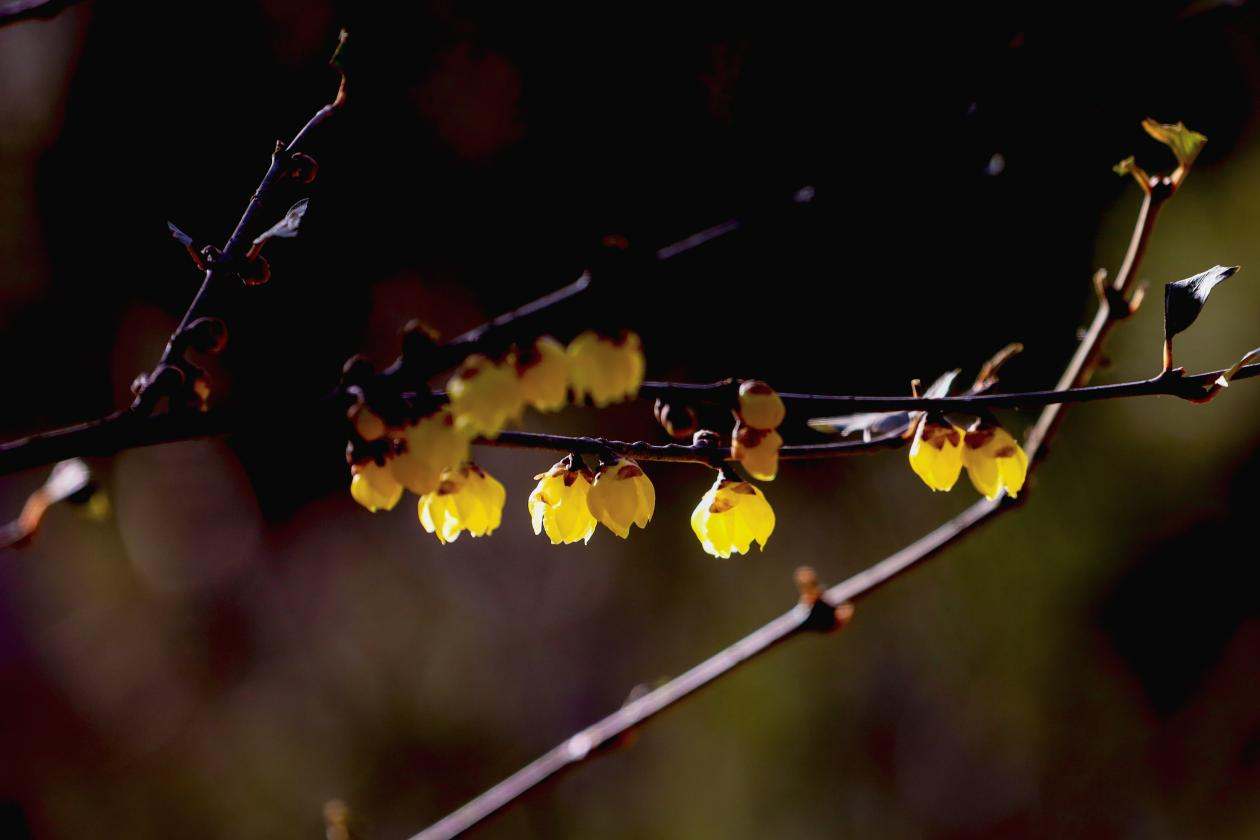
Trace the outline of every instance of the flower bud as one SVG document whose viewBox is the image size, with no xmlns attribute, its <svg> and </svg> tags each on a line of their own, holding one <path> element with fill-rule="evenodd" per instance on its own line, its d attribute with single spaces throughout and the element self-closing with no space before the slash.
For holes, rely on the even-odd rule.
<svg viewBox="0 0 1260 840">
<path fill-rule="evenodd" d="M 783 439 L 775 429 L 762 429 L 738 423 L 732 436 L 732 458 L 741 462 L 750 475 L 759 480 L 770 481 L 776 477 L 779 458 L 779 451 L 783 444 Z"/>
<path fill-rule="evenodd" d="M 622 538 L 627 538 L 632 524 L 644 529 L 654 513 L 655 493 L 652 483 L 636 463 L 628 458 L 621 458 L 612 464 L 602 466 L 587 499 L 590 512 L 599 522 Z"/>
<path fill-rule="evenodd" d="M 927 415 L 919 422 L 909 453 L 909 459 L 912 469 L 932 490 L 948 491 L 954 486 L 960 474 L 962 466 L 962 431 L 942 417 Z"/>
<path fill-rule="evenodd" d="M 511 364 L 495 361 L 481 354 L 469 356 L 447 383 L 447 393 L 457 426 L 469 434 L 495 438 L 505 425 L 519 418 L 523 407 L 523 400 L 515 370 Z"/>
<path fill-rule="evenodd" d="M 786 409 L 781 398 L 774 389 L 764 382 L 755 380 L 748 380 L 741 383 L 739 390 L 739 406 L 738 413 L 744 424 L 759 429 L 773 429 L 778 427 L 785 418 Z"/>
<path fill-rule="evenodd" d="M 588 330 L 575 338 L 567 348 L 570 367 L 570 379 L 576 400 L 580 401 L 589 396 L 596 407 L 603 407 L 635 396 L 643 379 L 645 366 L 640 337 L 636 333 L 625 331 L 615 340 Z"/>
<path fill-rule="evenodd" d="M 567 405 L 569 370 L 566 348 L 551 336 L 544 336 L 535 342 L 532 349 L 517 361 L 520 391 L 525 402 L 540 412 L 556 411 Z"/>
</svg>

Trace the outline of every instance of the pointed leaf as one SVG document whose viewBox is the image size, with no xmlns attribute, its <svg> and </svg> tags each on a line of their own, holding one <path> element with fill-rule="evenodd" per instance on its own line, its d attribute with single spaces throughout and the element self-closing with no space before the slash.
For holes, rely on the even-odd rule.
<svg viewBox="0 0 1260 840">
<path fill-rule="evenodd" d="M 1238 266 L 1226 267 L 1218 265 L 1197 275 L 1165 285 L 1165 340 L 1169 340 L 1192 325 L 1199 315 L 1209 295 L 1215 286 L 1232 275 L 1238 270 Z"/>
<path fill-rule="evenodd" d="M 1244 366 L 1260 361 L 1260 347 L 1247 353 L 1237 362 L 1215 380 L 1213 384 L 1222 387 L 1228 387 L 1230 382 Z"/>
<path fill-rule="evenodd" d="M 191 248 L 195 245 L 192 237 L 185 233 L 172 223 L 168 222 L 168 228 L 173 238 L 186 248 Z"/>
<path fill-rule="evenodd" d="M 281 220 L 254 240 L 254 245 L 261 245 L 271 238 L 291 238 L 297 236 L 302 219 L 307 209 L 309 199 L 302 199 L 293 205 Z"/>
<path fill-rule="evenodd" d="M 845 436 L 861 431 L 865 439 L 869 440 L 874 436 L 883 436 L 905 430 L 919 412 L 902 412 L 870 412 L 829 417 L 811 418 L 806 422 L 810 428 L 823 433 L 834 433 Z M 954 381 L 961 371 L 955 368 L 938 377 L 922 395 L 926 398 L 938 398 L 947 396 Z"/>
</svg>

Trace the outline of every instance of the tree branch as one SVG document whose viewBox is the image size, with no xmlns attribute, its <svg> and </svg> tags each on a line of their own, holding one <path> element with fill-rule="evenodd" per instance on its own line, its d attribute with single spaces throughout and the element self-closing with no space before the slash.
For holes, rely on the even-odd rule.
<svg viewBox="0 0 1260 840">
<path fill-rule="evenodd" d="M 981 500 L 911 544 L 826 591 L 811 604 L 806 601 L 691 669 L 567 740 L 409 840 L 448 840 L 464 833 L 556 775 L 608 750 L 630 732 L 698 690 L 805 630 L 835 630 L 840 611 L 932 557 L 1000 513 L 1017 505 L 1006 495 L 996 501 Z M 1162 178 L 1146 193 L 1122 267 L 1113 285 L 1114 295 L 1103 296 L 1093 323 L 1060 378 L 1058 392 L 1079 389 L 1090 379 L 1111 329 L 1126 313 L 1112 309 L 1112 301 L 1123 301 L 1132 290 L 1136 273 L 1153 230 L 1158 211 L 1176 187 Z M 1025 447 L 1030 457 L 1030 472 L 1038 466 L 1047 444 L 1061 426 L 1064 401 L 1047 404 L 1026 439 Z"/>
<path fill-rule="evenodd" d="M 51 19 L 70 6 L 77 4 L 81 0 L 11 0 L 0 6 L 0 27 L 28 19 Z"/>
</svg>

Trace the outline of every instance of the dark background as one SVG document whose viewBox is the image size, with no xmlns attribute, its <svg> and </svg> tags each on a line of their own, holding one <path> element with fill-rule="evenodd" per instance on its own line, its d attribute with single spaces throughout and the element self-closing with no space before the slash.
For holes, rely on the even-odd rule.
<svg viewBox="0 0 1260 840">
<path fill-rule="evenodd" d="M 548 455 L 484 449 L 478 459 L 509 487 L 503 527 L 492 538 L 440 547 L 415 521 L 410 503 L 372 518 L 348 500 L 341 441 L 319 434 L 301 411 L 359 350 L 388 363 L 402 323 L 417 315 L 449 336 L 575 278 L 611 233 L 631 242 L 630 269 L 607 274 L 597 304 L 642 332 L 651 379 L 762 376 L 784 391 L 903 393 L 909 379 L 977 365 L 1009 340 L 1026 344 L 1004 387 L 1050 386 L 1091 311 L 1090 272 L 1119 265 L 1139 195 L 1108 167 L 1129 154 L 1154 171 L 1172 159 L 1138 127 L 1142 117 L 1184 121 L 1211 139 L 1185 189 L 1166 211 L 1144 269 L 1155 302 L 1117 332 L 1106 380 L 1151 375 L 1159 358 L 1159 285 L 1219 263 L 1244 266 L 1180 343 L 1178 361 L 1195 370 L 1225 366 L 1260 341 L 1255 224 L 1260 214 L 1260 15 L 1245 3 L 1125 3 L 1099 8 L 990 4 L 923 12 L 904 6 L 501 8 L 493 4 L 255 3 L 81 3 L 55 19 L 0 30 L 0 433 L 7 438 L 104 414 L 128 402 L 131 377 L 152 365 L 200 280 L 164 223 L 221 244 L 265 169 L 273 140 L 290 136 L 336 89 L 326 59 L 342 25 L 353 32 L 350 106 L 313 141 L 320 179 L 276 204 L 312 197 L 301 238 L 268 245 L 274 281 L 233 295 L 230 348 L 213 370 L 218 406 L 267 405 L 263 433 L 142 450 L 92 462 L 113 506 L 104 522 L 59 507 L 33 546 L 0 562 L 0 835 L 42 837 L 318 837 L 322 802 L 344 797 L 366 837 L 405 837 L 620 703 L 632 686 L 677 673 L 791 604 L 791 569 L 807 562 L 833 583 L 907 542 L 975 498 L 970 487 L 931 496 L 897 455 L 786 465 L 768 491 L 780 523 L 765 553 L 719 561 L 701 553 L 685 521 L 711 477 L 686 465 L 649 468 L 660 498 L 653 526 L 622 543 L 603 531 L 586 547 L 553 547 L 530 533 L 523 501 Z M 568 777 L 489 826 L 486 837 L 1246 836 L 1260 831 L 1260 639 L 1250 527 L 1260 398 L 1247 382 L 1206 408 L 1160 399 L 1079 407 L 1038 479 L 1034 501 L 863 606 L 843 638 L 795 642 L 652 725 L 631 748 Z M 527 428 L 658 439 L 643 403 L 526 420 Z M 654 248 L 731 217 L 746 229 L 657 269 L 646 265 Z M 0 481 L 0 518 L 12 516 L 44 472 Z M 817 191 L 809 206 L 789 200 L 805 184 Z"/>
</svg>

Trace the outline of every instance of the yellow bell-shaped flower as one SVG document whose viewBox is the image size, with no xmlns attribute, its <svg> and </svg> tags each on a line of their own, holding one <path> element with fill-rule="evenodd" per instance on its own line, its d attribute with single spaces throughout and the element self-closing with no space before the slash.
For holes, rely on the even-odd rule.
<svg viewBox="0 0 1260 840">
<path fill-rule="evenodd" d="M 446 406 L 410 425 L 404 430 L 401 449 L 390 461 L 390 468 L 395 478 L 408 490 L 419 496 L 436 490 L 444 470 L 459 466 L 468 459 L 470 450 L 468 436 L 456 427 L 455 418 Z"/>
<path fill-rule="evenodd" d="M 387 430 L 384 421 L 373 411 L 361 402 L 355 402 L 347 411 L 347 417 L 354 426 L 356 433 L 365 441 L 377 440 L 385 435 Z"/>
<path fill-rule="evenodd" d="M 744 424 L 759 429 L 775 429 L 782 423 L 786 414 L 786 409 L 781 398 L 774 389 L 764 382 L 755 380 L 748 380 L 741 383 L 739 390 L 739 404 L 738 413 Z"/>
<path fill-rule="evenodd" d="M 568 346 L 567 351 L 570 368 L 570 379 L 576 400 L 581 402 L 588 394 L 596 406 L 601 407 L 633 397 L 637 394 L 645 372 L 645 361 L 639 336 L 633 332 L 625 332 L 616 340 L 588 330 L 576 337 Z"/>
<path fill-rule="evenodd" d="M 644 529 L 654 514 L 655 492 L 651 481 L 634 461 L 622 457 L 612 464 L 601 467 L 587 500 L 590 512 L 599 522 L 622 538 L 627 538 L 632 524 Z"/>
<path fill-rule="evenodd" d="M 382 510 L 391 510 L 401 498 L 403 487 L 394 477 L 388 465 L 377 464 L 374 460 L 352 466 L 352 477 L 350 489 L 352 498 L 371 512 Z"/>
<path fill-rule="evenodd" d="M 909 454 L 910 464 L 915 473 L 933 490 L 948 491 L 954 486 L 960 474 L 962 466 L 962 430 L 942 418 L 925 417 L 918 424 Z"/>
<path fill-rule="evenodd" d="M 529 497 L 527 504 L 535 534 L 540 534 L 544 529 L 553 544 L 569 544 L 581 540 L 587 543 L 597 527 L 597 521 L 588 508 L 587 501 L 595 477 L 577 458 L 571 457 L 558 462 L 547 472 L 536 476 L 539 482 Z"/>
<path fill-rule="evenodd" d="M 747 482 L 730 480 L 720 476 L 701 500 L 691 516 L 691 525 L 704 550 L 715 557 L 729 558 L 732 553 L 748 553 L 754 539 L 762 549 L 775 528 L 775 515 L 764 495 L 754 486 Z"/>
<path fill-rule="evenodd" d="M 525 354 L 517 361 L 520 391 L 525 402 L 540 412 L 550 412 L 559 410 L 567 404 L 569 369 L 568 357 L 564 345 L 548 335 L 535 341 L 532 351 Z"/>
<path fill-rule="evenodd" d="M 732 458 L 740 462 L 752 477 L 764 481 L 771 481 L 776 477 L 780 451 L 784 440 L 776 430 L 757 428 L 741 423 L 737 423 L 732 439 Z"/>
<path fill-rule="evenodd" d="M 513 364 L 495 361 L 481 354 L 473 354 L 467 358 L 447 383 L 447 394 L 458 428 L 473 436 L 496 437 L 505 425 L 519 418 L 523 408 L 523 397 Z"/>
<path fill-rule="evenodd" d="M 1020 445 L 1005 429 L 990 423 L 979 421 L 965 434 L 962 452 L 962 461 L 975 488 L 989 500 L 996 500 L 1003 490 L 1012 498 L 1016 498 L 1024 484 L 1027 472 L 1028 462 L 1026 454 Z"/>
<path fill-rule="evenodd" d="M 474 538 L 492 533 L 499 525 L 506 496 L 503 485 L 479 467 L 470 462 L 462 467 L 444 471 L 437 489 L 421 497 L 418 507 L 419 520 L 427 532 L 436 534 L 442 544 L 456 540 L 462 531 L 468 531 Z"/>
</svg>

